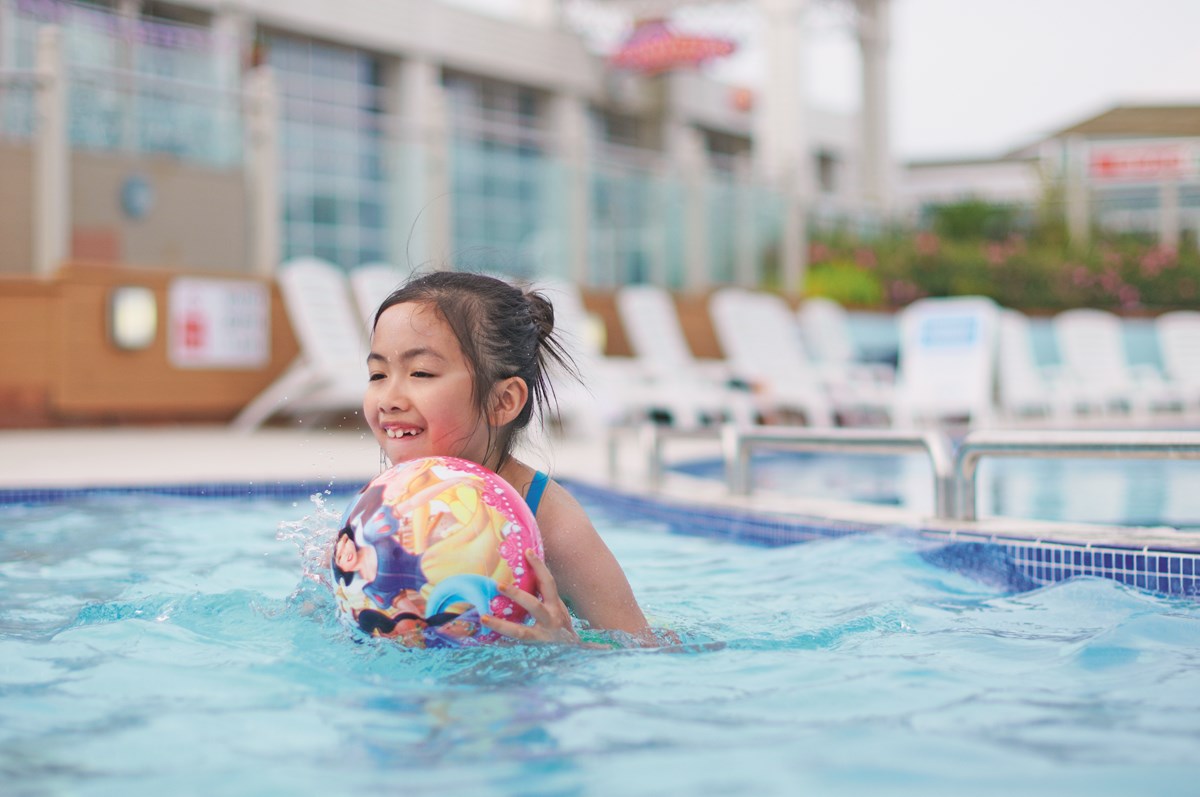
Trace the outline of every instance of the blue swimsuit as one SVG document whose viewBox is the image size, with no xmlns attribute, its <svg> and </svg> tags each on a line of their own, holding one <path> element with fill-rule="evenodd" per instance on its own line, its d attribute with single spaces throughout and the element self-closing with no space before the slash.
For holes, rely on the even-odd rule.
<svg viewBox="0 0 1200 797">
<path fill-rule="evenodd" d="M 542 495 L 549 480 L 548 474 L 536 470 L 525 499 L 533 515 L 536 516 Z"/>
</svg>

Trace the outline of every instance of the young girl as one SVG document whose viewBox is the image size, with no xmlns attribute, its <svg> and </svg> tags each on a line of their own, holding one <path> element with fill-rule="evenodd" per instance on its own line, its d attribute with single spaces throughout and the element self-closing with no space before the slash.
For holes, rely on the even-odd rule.
<svg viewBox="0 0 1200 797">
<path fill-rule="evenodd" d="M 516 433 L 542 414 L 552 394 L 546 368 L 553 362 L 573 373 L 569 359 L 555 335 L 552 305 L 541 295 L 483 275 L 458 272 L 435 272 L 414 278 L 386 298 L 375 315 L 368 365 L 369 380 L 363 403 L 364 417 L 390 463 L 427 456 L 454 456 L 474 461 L 496 472 L 527 498 L 543 536 L 545 563 L 526 551 L 542 599 L 509 585 L 501 585 L 502 592 L 529 612 L 535 623 L 523 625 L 488 616 L 483 619 L 488 628 L 514 639 L 532 642 L 579 642 L 567 605 L 592 627 L 625 632 L 646 643 L 654 638 L 622 570 L 581 507 L 561 485 L 512 456 Z"/>
</svg>

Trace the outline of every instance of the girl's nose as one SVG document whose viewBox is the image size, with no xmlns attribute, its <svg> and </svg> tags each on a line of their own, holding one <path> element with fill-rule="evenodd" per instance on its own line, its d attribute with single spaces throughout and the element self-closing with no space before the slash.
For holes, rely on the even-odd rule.
<svg viewBox="0 0 1200 797">
<path fill-rule="evenodd" d="M 379 405 L 381 410 L 386 411 L 402 411 L 410 408 L 410 403 L 406 392 L 402 387 L 399 380 L 389 380 L 387 386 L 381 393 L 379 399 Z"/>
</svg>

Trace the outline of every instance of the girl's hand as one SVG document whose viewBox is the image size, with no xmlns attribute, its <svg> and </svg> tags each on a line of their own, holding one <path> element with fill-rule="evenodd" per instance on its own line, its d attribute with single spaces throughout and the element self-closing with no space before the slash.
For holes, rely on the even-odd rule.
<svg viewBox="0 0 1200 797">
<path fill-rule="evenodd" d="M 530 550 L 525 550 L 525 557 L 536 577 L 537 591 L 541 593 L 542 599 L 513 585 L 499 585 L 500 592 L 525 609 L 534 620 L 534 625 L 519 624 L 489 615 L 483 617 L 482 622 L 489 629 L 509 638 L 530 643 L 580 644 L 580 640 L 573 626 L 571 615 L 558 593 L 555 580 L 545 563 Z"/>
</svg>

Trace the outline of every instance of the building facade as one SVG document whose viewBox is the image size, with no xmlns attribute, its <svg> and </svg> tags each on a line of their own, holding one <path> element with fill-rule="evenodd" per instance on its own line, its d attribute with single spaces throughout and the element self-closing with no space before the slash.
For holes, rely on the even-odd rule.
<svg viewBox="0 0 1200 797">
<path fill-rule="evenodd" d="M 1096 229 L 1153 236 L 1165 247 L 1196 246 L 1200 238 L 1200 105 L 1179 104 L 1175 105 L 1119 105 L 1068 126 L 1034 142 L 994 158 L 910 163 L 905 165 L 900 203 L 914 220 L 928 207 L 971 198 L 1028 208 L 1039 206 L 1063 219 L 1073 240 L 1084 245 Z"/>
<path fill-rule="evenodd" d="M 37 271 L 65 258 L 110 260 L 194 269 L 265 272 L 290 257 L 314 255 L 351 269 L 368 262 L 482 268 L 526 276 L 549 275 L 601 287 L 642 280 L 687 289 L 722 283 L 780 284 L 798 291 L 806 223 L 886 209 L 886 161 L 886 135 L 868 135 L 861 120 L 805 108 L 793 74 L 804 0 L 763 0 L 762 10 L 780 19 L 783 77 L 753 94 L 683 71 L 648 77 L 613 69 L 566 26 L 554 2 L 528 2 L 507 19 L 429 0 L 294 3 L 287 0 L 0 0 L 0 161 L 17 180 L 0 197 L 0 225 L 14 234 L 0 249 L 0 271 Z M 864 64 L 879 95 L 886 40 L 886 1 L 859 0 L 863 40 L 874 43 Z M 879 101 L 868 116 L 879 121 L 887 106 Z"/>
</svg>

